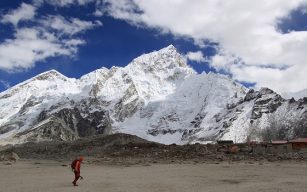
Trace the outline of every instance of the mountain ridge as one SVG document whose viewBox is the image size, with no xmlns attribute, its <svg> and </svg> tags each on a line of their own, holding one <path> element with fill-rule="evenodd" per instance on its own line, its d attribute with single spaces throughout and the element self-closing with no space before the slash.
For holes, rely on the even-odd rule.
<svg viewBox="0 0 307 192">
<path fill-rule="evenodd" d="M 179 54 L 174 46 L 171 45 L 158 51 L 141 55 L 133 60 L 126 67 L 101 68 L 82 76 L 78 79 L 66 77 L 55 70 L 47 71 L 0 93 L 0 144 L 12 144 L 33 141 L 64 140 L 74 140 L 78 138 L 99 134 L 108 134 L 117 132 L 133 134 L 152 141 L 168 144 L 175 143 L 180 144 L 200 142 L 208 142 L 220 139 L 231 139 L 243 142 L 248 136 L 253 123 L 258 124 L 259 129 L 264 128 L 268 121 L 270 115 L 282 113 L 282 108 L 290 107 L 287 111 L 305 118 L 306 105 L 303 101 L 294 101 L 290 106 L 287 100 L 268 88 L 264 88 L 258 91 L 247 88 L 224 75 L 212 73 L 197 74 L 186 62 L 185 57 Z"/>
</svg>

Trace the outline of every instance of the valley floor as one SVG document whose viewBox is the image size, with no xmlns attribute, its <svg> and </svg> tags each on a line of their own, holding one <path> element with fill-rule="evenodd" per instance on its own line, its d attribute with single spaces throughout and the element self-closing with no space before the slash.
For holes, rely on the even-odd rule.
<svg viewBox="0 0 307 192">
<path fill-rule="evenodd" d="M 79 181 L 79 187 L 73 187 L 71 183 L 73 175 L 68 166 L 69 162 L 26 160 L 21 160 L 10 165 L 0 161 L 0 192 L 71 192 L 69 191 L 91 192 L 97 191 L 102 192 L 204 192 L 257 192 L 290 192 L 306 191 L 307 187 L 307 163 L 293 163 L 288 162 L 280 163 L 279 162 L 259 164 L 235 163 L 231 164 L 227 163 L 215 164 L 150 164 L 128 166 L 112 165 L 99 165 L 86 163 L 82 165 L 82 173 L 84 180 Z"/>
</svg>

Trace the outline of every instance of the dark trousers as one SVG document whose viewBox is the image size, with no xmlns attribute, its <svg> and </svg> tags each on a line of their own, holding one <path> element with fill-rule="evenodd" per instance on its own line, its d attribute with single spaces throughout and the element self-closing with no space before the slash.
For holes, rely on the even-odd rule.
<svg viewBox="0 0 307 192">
<path fill-rule="evenodd" d="M 76 171 L 74 171 L 75 177 L 74 181 L 73 182 L 75 185 L 77 181 L 80 177 L 80 172 Z"/>
</svg>

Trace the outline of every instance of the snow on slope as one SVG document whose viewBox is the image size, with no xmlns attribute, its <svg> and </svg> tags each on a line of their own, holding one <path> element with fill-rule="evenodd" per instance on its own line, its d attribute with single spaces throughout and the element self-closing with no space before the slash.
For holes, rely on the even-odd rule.
<svg viewBox="0 0 307 192">
<path fill-rule="evenodd" d="M 191 141 L 189 137 L 184 139 L 182 137 L 183 133 L 193 132 L 195 129 L 195 124 L 192 123 L 198 115 L 204 115 L 200 124 L 199 125 L 197 133 L 200 137 L 206 137 L 208 138 L 215 135 L 218 130 L 214 129 L 218 126 L 215 121 L 213 121 L 215 115 L 224 110 L 228 104 L 236 103 L 245 96 L 246 88 L 240 85 L 237 85 L 235 82 L 224 76 L 212 73 L 195 75 L 188 77 L 183 83 L 179 85 L 174 93 L 167 96 L 165 99 L 157 101 L 150 102 L 131 117 L 122 122 L 118 122 L 119 132 L 123 132 L 133 134 L 137 133 L 141 137 L 158 142 L 167 143 L 185 143 Z"/>
<path fill-rule="evenodd" d="M 23 83 L 19 84 L 0 94 L 0 109 L 1 107 L 0 116 L 0 126 L 14 118 L 14 115 L 18 114 L 27 114 L 26 119 L 21 119 L 26 124 L 32 122 L 37 115 L 38 111 L 36 108 L 35 110 L 27 108 L 27 106 L 35 106 L 39 108 L 46 108 L 51 106 L 59 102 L 59 100 L 64 99 L 72 95 L 81 93 L 78 88 L 78 85 L 74 82 L 77 80 L 67 78 L 61 74 L 54 70 L 52 70 L 41 74 Z M 29 128 L 26 125 L 25 128 Z"/>
<path fill-rule="evenodd" d="M 96 93 L 96 96 L 108 101 L 111 100 L 119 99 L 132 83 L 135 87 L 139 97 L 146 102 L 150 100 L 161 99 L 173 92 L 176 87 L 176 84 L 180 83 L 185 77 L 190 75 L 195 74 L 194 70 L 188 67 L 181 55 L 176 50 L 174 46 L 171 45 L 158 51 L 153 52 L 149 54 L 145 54 L 135 59 L 124 68 L 117 67 L 113 67 L 109 70 L 103 68 L 103 75 L 97 75 L 97 71 L 95 71 L 82 77 L 81 80 L 90 79 L 88 82 L 100 82 L 99 87 Z"/>
<path fill-rule="evenodd" d="M 0 117 L 1 137 L 5 137 L 5 135 L 13 135 L 29 129 L 37 124 L 40 115 L 46 112 L 48 116 L 67 108 L 71 109 L 77 107 L 83 117 L 88 117 L 87 112 L 81 113 L 87 110 L 93 113 L 104 109 L 109 111 L 112 121 L 121 121 L 132 114 L 137 107 L 145 104 L 153 100 L 160 100 L 173 93 L 177 85 L 190 75 L 195 74 L 194 70 L 187 66 L 182 56 L 176 50 L 174 46 L 171 45 L 158 51 L 143 55 L 137 58 L 124 68 L 118 67 L 112 67 L 111 69 L 103 68 L 97 70 L 83 76 L 79 79 L 68 78 L 54 70 L 48 71 L 18 85 L 0 94 Z M 90 102 L 94 99 L 99 100 L 95 106 Z M 131 105 L 132 109 L 128 109 L 127 105 Z"/>
<path fill-rule="evenodd" d="M 149 140 L 169 144 L 174 142 L 178 144 L 213 141 L 219 139 L 230 139 L 242 142 L 246 139 L 251 122 L 257 122 L 257 124 L 265 124 L 268 114 L 276 113 L 286 106 L 288 102 L 269 89 L 263 89 L 257 92 L 248 89 L 225 76 L 212 73 L 207 73 L 198 74 L 185 63 L 185 59 L 177 52 L 174 46 L 171 45 L 158 51 L 142 55 L 134 60 L 125 67 L 101 68 L 83 76 L 79 79 L 68 78 L 54 70 L 48 71 L 11 88 L 0 94 L 0 144 L 17 143 L 42 140 L 70 140 L 95 134 L 106 134 L 114 132 L 121 132 L 133 134 Z M 302 99 L 290 106 L 292 113 L 300 115 L 306 111 L 305 103 Z"/>
</svg>

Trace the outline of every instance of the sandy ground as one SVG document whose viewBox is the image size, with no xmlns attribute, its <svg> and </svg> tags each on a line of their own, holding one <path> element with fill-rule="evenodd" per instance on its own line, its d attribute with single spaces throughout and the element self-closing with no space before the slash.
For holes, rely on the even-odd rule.
<svg viewBox="0 0 307 192">
<path fill-rule="evenodd" d="M 40 161 L 20 160 L 16 164 L 8 165 L 0 162 L 0 192 L 62 192 L 92 192 L 96 191 L 103 192 L 226 192 L 260 192 L 286 192 L 307 191 L 307 163 L 283 163 L 247 164 L 243 163 L 237 164 L 230 164 L 226 163 L 220 164 L 161 164 L 125 166 L 118 166 L 86 164 L 82 164 L 82 174 L 85 180 L 81 180 L 78 187 L 73 187 L 71 183 L 73 176 L 69 168 L 62 166 L 64 163 L 53 161 Z"/>
</svg>

